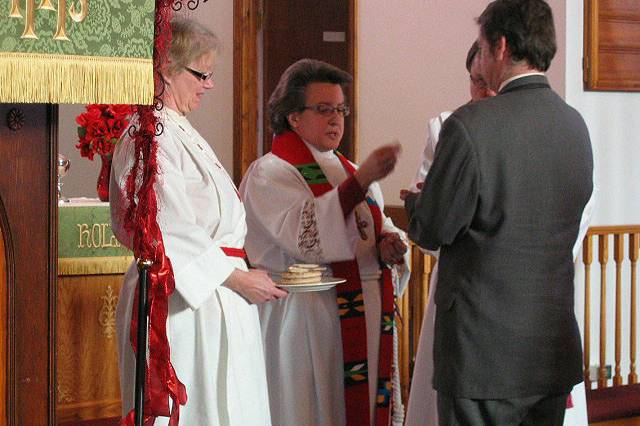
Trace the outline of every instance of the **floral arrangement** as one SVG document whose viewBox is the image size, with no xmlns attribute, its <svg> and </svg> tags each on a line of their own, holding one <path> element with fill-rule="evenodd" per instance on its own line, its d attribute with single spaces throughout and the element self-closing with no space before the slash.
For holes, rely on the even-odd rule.
<svg viewBox="0 0 640 426">
<path fill-rule="evenodd" d="M 80 151 L 81 156 L 86 157 L 92 160 L 95 154 L 102 156 L 110 156 L 114 151 L 116 145 L 129 123 L 130 116 L 135 112 L 133 105 L 90 104 L 86 106 L 86 111 L 76 117 L 76 123 L 79 125 L 78 130 L 79 142 L 76 146 Z"/>
</svg>

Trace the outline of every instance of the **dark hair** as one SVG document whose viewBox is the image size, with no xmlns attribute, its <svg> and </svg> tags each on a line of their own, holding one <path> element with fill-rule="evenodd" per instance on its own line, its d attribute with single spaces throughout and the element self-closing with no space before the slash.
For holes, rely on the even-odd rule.
<svg viewBox="0 0 640 426">
<path fill-rule="evenodd" d="M 477 21 L 480 26 L 482 34 L 493 49 L 500 37 L 504 36 L 512 58 L 515 61 L 525 60 L 532 67 L 541 71 L 547 71 L 556 52 L 556 42 L 552 11 L 548 4 L 543 0 L 496 0 L 488 5 Z"/>
<path fill-rule="evenodd" d="M 465 66 L 466 65 L 467 72 L 471 73 L 471 68 L 474 60 L 479 50 L 479 44 L 477 40 L 471 45 L 471 46 L 467 54 Z"/>
<path fill-rule="evenodd" d="M 307 86 L 312 83 L 330 83 L 340 85 L 344 93 L 347 84 L 353 80 L 350 74 L 328 63 L 312 59 L 301 59 L 288 67 L 282 75 L 275 89 L 271 95 L 267 107 L 267 112 L 269 116 L 271 130 L 276 134 L 280 134 L 290 129 L 287 117 L 291 113 L 304 110 L 305 101 L 305 91 Z"/>
</svg>

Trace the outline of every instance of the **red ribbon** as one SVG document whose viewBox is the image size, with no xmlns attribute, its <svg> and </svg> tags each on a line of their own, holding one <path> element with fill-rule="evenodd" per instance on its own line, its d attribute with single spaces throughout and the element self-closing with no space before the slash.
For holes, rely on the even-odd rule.
<svg viewBox="0 0 640 426">
<path fill-rule="evenodd" d="M 133 250 L 136 258 L 153 260 L 148 276 L 149 338 L 149 348 L 144 400 L 144 426 L 152 426 L 157 416 L 170 417 L 169 425 L 177 426 L 179 422 L 179 406 L 186 404 L 187 398 L 186 389 L 177 376 L 170 359 L 170 348 L 166 331 L 166 325 L 168 313 L 168 301 L 175 288 L 174 276 L 171 264 L 165 252 L 161 231 L 156 219 L 157 203 L 154 187 L 158 172 L 156 131 L 159 124 L 155 114 L 156 106 L 137 106 L 138 124 L 133 136 L 135 148 L 135 157 L 131 172 L 128 177 L 125 192 L 128 203 L 128 207 L 124 220 L 125 228 L 133 237 Z M 162 83 L 158 72 L 160 65 L 167 62 L 167 54 L 171 41 L 172 0 L 156 0 L 154 52 L 154 79 L 156 94 L 161 92 Z M 138 306 L 137 291 L 133 311 L 130 338 L 135 353 L 137 346 L 137 314 Z M 133 409 L 121 421 L 121 425 L 133 425 L 135 421 Z M 140 187 L 136 193 L 136 182 L 141 180 Z M 173 401 L 170 409 L 168 399 Z"/>
</svg>

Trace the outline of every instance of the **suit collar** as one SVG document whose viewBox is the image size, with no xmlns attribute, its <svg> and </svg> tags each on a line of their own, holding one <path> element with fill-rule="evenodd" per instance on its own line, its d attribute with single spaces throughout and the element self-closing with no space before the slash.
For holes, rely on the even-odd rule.
<svg viewBox="0 0 640 426">
<path fill-rule="evenodd" d="M 509 92 L 523 89 L 538 88 L 550 88 L 547 77 L 545 75 L 537 74 L 529 75 L 517 78 L 513 80 L 500 90 L 499 94 L 503 94 Z"/>
</svg>

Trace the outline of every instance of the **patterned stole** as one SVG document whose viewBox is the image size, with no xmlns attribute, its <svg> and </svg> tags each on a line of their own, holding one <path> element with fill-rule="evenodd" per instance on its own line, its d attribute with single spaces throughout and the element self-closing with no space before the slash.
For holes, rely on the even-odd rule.
<svg viewBox="0 0 640 426">
<path fill-rule="evenodd" d="M 347 425 L 352 426 L 370 425 L 367 347 L 367 334 L 362 286 L 357 259 L 330 263 L 334 276 L 346 279 L 346 283 L 337 287 L 337 300 L 341 326 L 344 369 L 345 402 Z M 391 411 L 393 342 L 394 302 L 393 288 L 390 269 L 381 264 L 382 276 L 381 296 L 382 307 L 375 422 L 376 426 L 386 426 L 390 424 Z M 316 198 L 333 189 L 322 170 L 305 144 L 294 131 L 274 136 L 272 147 L 272 153 L 297 168 Z M 373 198 L 367 197 L 366 201 L 373 218 L 376 240 L 380 237 L 382 227 L 382 212 Z M 348 174 L 352 176 L 356 169 L 341 153 L 335 152 Z"/>
</svg>

